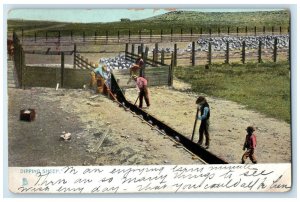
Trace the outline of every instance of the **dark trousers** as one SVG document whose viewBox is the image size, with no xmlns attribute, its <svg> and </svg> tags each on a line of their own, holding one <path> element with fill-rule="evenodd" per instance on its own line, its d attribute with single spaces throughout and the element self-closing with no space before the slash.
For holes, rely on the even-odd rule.
<svg viewBox="0 0 300 202">
<path fill-rule="evenodd" d="M 202 120 L 201 123 L 199 130 L 199 140 L 198 142 L 201 146 L 203 142 L 203 134 L 205 134 L 205 146 L 209 146 L 210 141 L 208 129 L 209 128 L 209 124 L 207 120 Z"/>
<path fill-rule="evenodd" d="M 248 157 L 249 157 L 252 162 L 252 163 L 256 164 L 257 162 L 257 161 L 254 155 L 254 149 L 249 149 L 243 154 L 242 159 L 242 163 L 243 165 Z"/>
<path fill-rule="evenodd" d="M 150 105 L 149 97 L 148 88 L 146 87 L 142 88 L 144 89 L 140 89 L 139 100 L 139 108 L 142 108 L 143 104 L 143 100 L 144 98 L 147 105 L 148 108 Z"/>
</svg>

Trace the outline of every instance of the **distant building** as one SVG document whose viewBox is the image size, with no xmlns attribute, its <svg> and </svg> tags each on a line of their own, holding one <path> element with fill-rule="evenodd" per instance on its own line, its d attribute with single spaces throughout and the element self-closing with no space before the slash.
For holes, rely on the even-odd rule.
<svg viewBox="0 0 300 202">
<path fill-rule="evenodd" d="M 130 19 L 128 18 L 121 18 L 120 21 L 123 22 L 130 22 Z"/>
</svg>

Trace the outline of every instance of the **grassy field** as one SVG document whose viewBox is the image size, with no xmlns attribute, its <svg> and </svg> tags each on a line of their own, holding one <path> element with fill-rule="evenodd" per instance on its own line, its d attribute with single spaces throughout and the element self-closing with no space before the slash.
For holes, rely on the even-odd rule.
<svg viewBox="0 0 300 202">
<path fill-rule="evenodd" d="M 205 69 L 203 66 L 189 67 L 175 67 L 175 76 L 191 84 L 193 91 L 238 102 L 247 106 L 247 108 L 260 112 L 268 116 L 280 119 L 290 123 L 290 72 L 289 63 L 284 62 L 282 63 L 272 63 L 250 64 L 243 65 L 239 64 L 223 65 L 212 65 L 209 69 Z"/>
<path fill-rule="evenodd" d="M 172 12 L 146 19 L 127 22 L 120 22 L 122 21 L 107 23 L 57 23 L 59 25 L 59 29 L 54 27 L 47 30 L 60 30 L 62 35 L 70 35 L 70 30 L 72 30 L 74 35 L 81 35 L 83 31 L 88 35 L 94 35 L 96 31 L 98 35 L 105 35 L 107 30 L 109 35 L 117 35 L 118 31 L 120 35 L 127 35 L 130 28 L 131 35 L 138 34 L 140 30 L 143 34 L 149 34 L 151 29 L 153 34 L 160 34 L 163 28 L 163 34 L 170 34 L 172 28 L 174 34 L 183 32 L 183 34 L 187 34 L 191 33 L 191 27 L 194 33 L 200 33 L 201 28 L 203 34 L 208 33 L 210 28 L 213 33 L 217 33 L 219 27 L 221 32 L 227 33 L 227 28 L 230 27 L 231 32 L 236 32 L 236 27 L 240 27 L 240 32 L 245 32 L 245 27 L 247 26 L 249 32 L 254 32 L 254 27 L 257 26 L 257 32 L 262 32 L 265 25 L 267 33 L 271 31 L 272 26 L 275 26 L 275 31 L 278 31 L 281 25 L 283 32 L 287 32 L 287 28 L 290 20 L 289 18 L 290 14 L 286 9 L 281 11 L 242 12 L 196 12 L 192 11 Z M 30 35 L 34 34 L 34 30 L 37 28 L 52 26 L 56 22 L 28 21 L 8 20 L 8 30 L 10 31 L 14 30 L 19 31 L 23 28 L 25 30 L 32 30 L 32 32 L 28 32 L 25 34 Z"/>
</svg>

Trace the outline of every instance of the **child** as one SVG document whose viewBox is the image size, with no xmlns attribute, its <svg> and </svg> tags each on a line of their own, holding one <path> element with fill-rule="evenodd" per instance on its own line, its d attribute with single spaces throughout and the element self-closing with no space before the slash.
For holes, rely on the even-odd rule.
<svg viewBox="0 0 300 202">
<path fill-rule="evenodd" d="M 245 141 L 243 148 L 243 150 L 247 149 L 247 151 L 243 154 L 242 159 L 242 164 L 244 164 L 246 159 L 249 157 L 252 162 L 252 163 L 256 164 L 257 162 L 257 161 L 254 155 L 254 151 L 256 147 L 256 136 L 252 133 L 255 131 L 254 127 L 250 126 L 246 128 L 247 133 Z"/>
</svg>

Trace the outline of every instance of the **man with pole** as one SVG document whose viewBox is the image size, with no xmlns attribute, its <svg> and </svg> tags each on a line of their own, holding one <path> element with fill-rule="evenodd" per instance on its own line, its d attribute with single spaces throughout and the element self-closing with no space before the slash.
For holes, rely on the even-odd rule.
<svg viewBox="0 0 300 202">
<path fill-rule="evenodd" d="M 142 108 L 143 104 L 143 100 L 144 98 L 148 108 L 149 107 L 150 107 L 149 95 L 149 91 L 147 87 L 147 80 L 145 78 L 136 76 L 137 75 L 133 75 L 132 77 L 136 82 L 136 84 L 139 90 L 139 94 L 138 99 L 137 97 L 135 104 L 139 98 L 139 108 Z"/>
<path fill-rule="evenodd" d="M 197 143 L 197 144 L 202 145 L 203 141 L 203 134 L 205 134 L 205 148 L 207 149 L 209 148 L 210 140 L 208 129 L 209 129 L 209 125 L 210 109 L 209 105 L 207 102 L 205 97 L 201 96 L 199 96 L 196 101 L 197 106 L 197 110 L 192 137 L 192 141 L 193 141 L 195 129 L 197 122 L 198 119 L 202 121 L 201 122 L 199 130 L 199 139 Z M 198 115 L 199 113 L 200 110 L 200 116 Z"/>
</svg>

